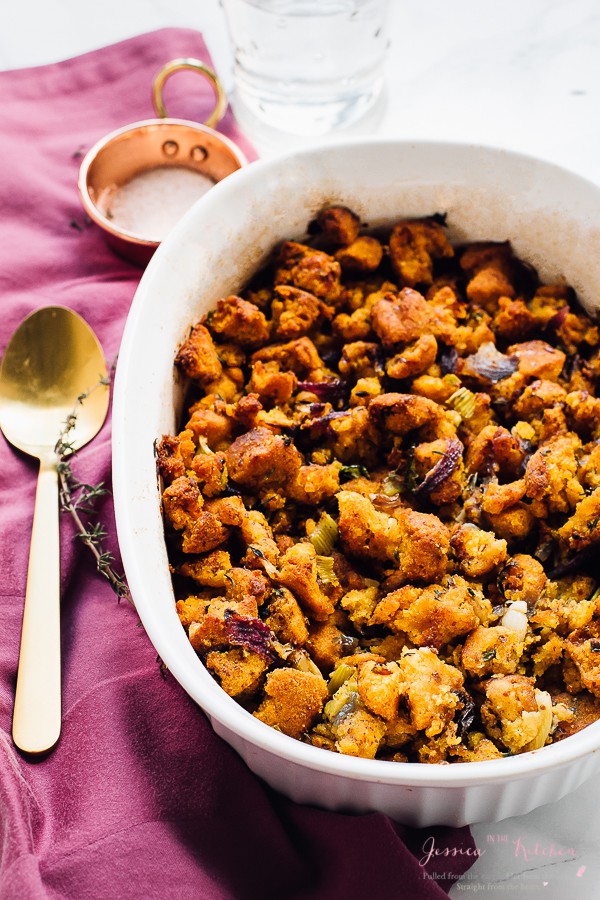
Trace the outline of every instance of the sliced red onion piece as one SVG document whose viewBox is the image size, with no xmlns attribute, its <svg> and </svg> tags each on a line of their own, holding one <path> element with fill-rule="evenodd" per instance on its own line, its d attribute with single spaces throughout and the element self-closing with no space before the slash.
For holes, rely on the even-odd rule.
<svg viewBox="0 0 600 900">
<path fill-rule="evenodd" d="M 308 391 L 316 395 L 320 400 L 333 403 L 341 401 L 345 399 L 349 392 L 349 385 L 345 380 L 339 379 L 331 379 L 333 380 L 319 382 L 309 381 L 303 381 L 298 383 L 298 390 L 303 391 Z"/>
<path fill-rule="evenodd" d="M 237 613 L 233 612 L 225 616 L 225 623 L 227 638 L 231 645 L 244 647 L 257 653 L 268 661 L 272 661 L 276 655 L 271 645 L 273 634 L 271 630 L 261 619 L 242 616 Z"/>
<path fill-rule="evenodd" d="M 518 369 L 518 358 L 502 354 L 491 341 L 481 345 L 476 353 L 464 359 L 461 368 L 461 375 L 476 377 L 495 383 L 513 374 Z"/>
<path fill-rule="evenodd" d="M 557 330 L 563 325 L 570 310 L 568 304 L 559 309 L 553 317 L 548 321 L 547 328 Z"/>
<path fill-rule="evenodd" d="M 454 472 L 458 465 L 464 449 L 462 443 L 457 439 L 451 439 L 447 441 L 447 446 L 446 450 L 441 458 L 436 464 L 427 474 L 423 481 L 418 485 L 414 491 L 415 496 L 426 495 L 431 493 L 443 484 L 446 479 Z"/>
<path fill-rule="evenodd" d="M 441 353 L 438 360 L 442 376 L 449 374 L 455 374 L 458 360 L 458 353 L 455 347 L 448 347 Z"/>
<path fill-rule="evenodd" d="M 399 492 L 394 495 L 388 495 L 379 493 L 371 496 L 371 501 L 375 507 L 375 508 L 383 511 L 396 508 L 403 505 L 403 501 L 400 493 Z"/>
<path fill-rule="evenodd" d="M 565 577 L 567 575 L 573 574 L 592 566 L 596 562 L 598 551 L 597 545 L 592 544 L 577 552 L 571 559 L 559 564 L 549 573 L 549 577 L 553 580 Z"/>
<path fill-rule="evenodd" d="M 351 410 L 343 410 L 341 411 L 334 411 L 303 423 L 301 426 L 301 432 L 310 432 L 311 439 L 317 439 L 320 437 L 329 437 L 333 436 L 333 430 L 331 429 L 330 422 L 335 419 L 351 415 Z"/>
</svg>

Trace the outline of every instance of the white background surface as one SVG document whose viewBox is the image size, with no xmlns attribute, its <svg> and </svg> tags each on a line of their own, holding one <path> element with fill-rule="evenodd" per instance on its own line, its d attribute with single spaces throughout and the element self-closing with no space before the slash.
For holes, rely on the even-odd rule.
<svg viewBox="0 0 600 900">
<path fill-rule="evenodd" d="M 378 125 L 368 124 L 371 132 L 401 137 L 463 140 L 515 149 L 554 161 L 600 183 L 600 0 L 506 0 L 494 4 L 480 0 L 391 0 L 391 51 L 387 61 L 387 101 Z M 562 801 L 525 816 L 495 825 L 479 825 L 472 829 L 482 855 L 464 879 L 452 889 L 451 897 L 479 895 L 547 897 L 553 899 L 594 900 L 600 896 L 600 778 L 596 778 Z M 140 33 L 167 26 L 186 26 L 201 30 L 225 85 L 230 88 L 231 57 L 218 0 L 32 0 L 20 3 L 0 0 L 0 69 L 6 69 L 57 61 Z M 255 137 L 257 146 L 264 156 L 277 150 Z M 444 872 L 444 857 L 438 859 L 437 871 Z M 281 149 L 295 146 L 292 138 Z"/>
<path fill-rule="evenodd" d="M 387 106 L 377 131 L 395 136 L 467 140 L 516 149 L 547 158 L 600 182 L 600 0 L 507 0 L 493 4 L 487 0 L 390 0 L 392 43 L 387 66 Z M 218 0 L 31 0 L 24 2 L 0 0 L 0 69 L 43 64 L 164 26 L 187 26 L 202 30 L 219 72 L 228 87 L 230 61 L 226 33 Z M 263 153 L 271 148 L 258 146 Z"/>
</svg>

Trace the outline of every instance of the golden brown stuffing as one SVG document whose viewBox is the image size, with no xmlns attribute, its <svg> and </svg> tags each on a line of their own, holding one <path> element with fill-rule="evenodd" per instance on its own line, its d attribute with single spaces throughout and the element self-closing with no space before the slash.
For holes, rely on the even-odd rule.
<svg viewBox="0 0 600 900">
<path fill-rule="evenodd" d="M 370 625 L 385 624 L 391 631 L 403 633 L 416 646 L 432 647 L 439 651 L 445 645 L 462 635 L 469 634 L 480 622 L 471 596 L 476 594 L 476 590 L 458 576 L 452 576 L 440 583 L 429 585 L 424 588 L 408 585 L 386 595 L 378 604 L 370 620 Z"/>
<path fill-rule="evenodd" d="M 186 341 L 181 345 L 174 363 L 190 378 L 197 379 L 204 384 L 208 384 L 218 378 L 222 372 L 222 366 L 217 354 L 211 335 L 205 326 L 201 324 L 197 324 Z"/>
<path fill-rule="evenodd" d="M 274 280 L 276 285 L 291 285 L 311 293 L 330 304 L 336 304 L 341 294 L 341 268 L 339 263 L 328 254 L 295 242 L 286 242 L 280 247 L 277 261 L 278 265 Z"/>
<path fill-rule="evenodd" d="M 600 718 L 600 594 L 595 566 L 600 543 L 600 358 L 598 328 L 579 308 L 573 290 L 563 285 L 542 285 L 531 267 L 518 260 L 509 241 L 450 246 L 441 216 L 401 222 L 367 235 L 353 211 L 337 205 L 318 212 L 306 243 L 285 240 L 247 288 L 221 299 L 181 346 L 175 364 L 190 382 L 191 396 L 178 433 L 161 437 L 156 450 L 177 613 L 192 646 L 223 689 L 260 720 L 290 736 L 331 752 L 384 760 L 433 764 L 478 761 L 540 749 Z"/>
<path fill-rule="evenodd" d="M 600 488 L 596 488 L 590 495 L 584 496 L 578 504 L 573 514 L 557 532 L 561 543 L 568 550 L 582 550 L 600 541 Z"/>
<path fill-rule="evenodd" d="M 438 404 L 424 397 L 412 394 L 385 393 L 375 398 L 369 407 L 369 415 L 376 425 L 396 435 L 403 436 L 415 431 L 421 430 L 421 436 L 427 440 L 435 440 L 440 437 L 455 437 L 456 430 L 452 420 L 446 411 Z"/>
<path fill-rule="evenodd" d="M 591 621 L 588 625 L 571 633 L 565 642 L 565 652 L 567 656 L 575 665 L 585 688 L 596 697 L 600 697 L 600 624 L 596 621 Z"/>
<path fill-rule="evenodd" d="M 473 436 L 466 453 L 466 468 L 468 472 L 480 474 L 484 476 L 497 475 L 506 478 L 515 478 L 521 472 L 525 454 L 522 444 L 518 436 L 513 434 L 503 427 L 494 425 L 486 425 L 479 433 Z"/>
<path fill-rule="evenodd" d="M 433 365 L 437 357 L 438 345 L 434 335 L 424 334 L 413 343 L 407 345 L 404 349 L 389 360 L 386 366 L 386 373 L 391 378 L 399 380 L 420 375 Z"/>
<path fill-rule="evenodd" d="M 367 274 L 376 271 L 382 261 L 383 253 L 383 248 L 380 242 L 373 237 L 363 236 L 358 238 L 348 245 L 336 252 L 335 257 L 340 263 L 343 271 L 355 274 Z"/>
<path fill-rule="evenodd" d="M 275 727 L 292 737 L 299 738 L 308 730 L 320 712 L 327 696 L 327 687 L 322 677 L 312 673 L 283 668 L 275 670 L 268 675 L 265 686 L 265 698 L 255 714 L 264 723 Z"/>
<path fill-rule="evenodd" d="M 443 226 L 432 218 L 420 220 L 406 220 L 395 224 L 389 239 L 389 251 L 393 269 L 401 284 L 411 287 L 421 284 L 430 285 L 433 279 L 433 264 L 435 259 L 453 256 L 454 251 L 447 239 Z"/>
<path fill-rule="evenodd" d="M 261 572 L 248 570 L 247 568 L 237 567 L 231 567 L 227 573 L 226 595 L 229 600 L 238 603 L 249 600 L 253 600 L 257 605 L 261 605 L 265 600 L 267 595 L 270 591 L 270 583 Z"/>
<path fill-rule="evenodd" d="M 514 288 L 504 273 L 499 268 L 487 267 L 479 270 L 468 283 L 466 291 L 468 299 L 490 312 L 494 311 L 501 298 L 510 300 L 514 295 Z"/>
<path fill-rule="evenodd" d="M 298 379 L 292 371 L 282 371 L 276 361 L 271 361 L 264 363 L 257 359 L 252 367 L 251 378 L 249 384 L 249 391 L 257 396 L 263 403 L 277 405 L 281 405 L 290 400 L 298 384 Z"/>
<path fill-rule="evenodd" d="M 207 405 L 199 405 L 190 407 L 190 418 L 185 429 L 190 432 L 200 448 L 201 446 L 200 438 L 205 438 L 208 449 L 215 451 L 223 446 L 227 446 L 231 440 L 233 428 L 233 423 L 227 415 L 225 405 L 221 399 L 209 395 L 212 402 Z"/>
<path fill-rule="evenodd" d="M 266 660 L 259 654 L 249 650 L 235 647 L 229 650 L 209 652 L 206 658 L 206 666 L 218 679 L 224 690 L 233 697 L 251 694 L 258 689 L 261 679 L 268 667 Z"/>
<path fill-rule="evenodd" d="M 455 666 L 444 663 L 430 647 L 404 651 L 399 662 L 401 673 L 401 690 L 407 701 L 414 727 L 418 730 L 424 730 L 427 737 L 432 737 L 441 733 L 452 721 L 456 712 L 464 706 L 465 698 L 461 695 L 465 680 L 462 674 Z"/>
<path fill-rule="evenodd" d="M 395 661 L 382 663 L 368 660 L 358 667 L 358 674 L 357 683 L 359 696 L 367 708 L 373 713 L 388 721 L 393 721 L 397 718 L 400 693 L 400 667 Z"/>
<path fill-rule="evenodd" d="M 566 358 L 563 352 L 543 341 L 533 340 L 524 343 L 514 344 L 507 349 L 507 355 L 516 357 L 518 361 L 518 370 L 523 376 L 553 381 L 557 380 L 562 370 Z"/>
<path fill-rule="evenodd" d="M 181 549 L 186 553 L 200 554 L 212 550 L 224 542 L 229 535 L 229 529 L 214 514 L 204 507 L 204 502 L 197 483 L 195 479 L 184 476 L 175 480 L 163 493 L 163 506 L 167 522 L 177 531 L 182 533 Z"/>
<path fill-rule="evenodd" d="M 169 484 L 174 480 L 185 475 L 187 470 L 191 466 L 192 460 L 196 452 L 196 446 L 193 440 L 193 432 L 185 431 L 176 436 L 164 436 L 157 446 L 156 453 L 158 470 L 165 483 Z"/>
<path fill-rule="evenodd" d="M 308 639 L 307 621 L 294 595 L 285 588 L 281 587 L 275 590 L 275 596 L 269 604 L 269 614 L 264 621 L 281 642 L 303 646 Z"/>
<path fill-rule="evenodd" d="M 218 301 L 216 310 L 209 315 L 209 321 L 211 330 L 226 340 L 243 347 L 262 345 L 269 339 L 269 330 L 265 316 L 253 303 L 233 295 Z"/>
<path fill-rule="evenodd" d="M 353 243 L 358 238 L 360 227 L 360 219 L 353 211 L 345 207 L 329 207 L 319 211 L 316 220 L 316 226 L 326 240 L 334 245 L 345 247 Z"/>
<path fill-rule="evenodd" d="M 372 326 L 384 347 L 392 347 L 396 345 L 409 343 L 421 337 L 430 324 L 431 313 L 429 304 L 419 292 L 409 288 L 405 288 L 398 294 L 387 294 L 373 305 L 371 316 Z"/>
<path fill-rule="evenodd" d="M 319 299 L 310 293 L 288 285 L 281 285 L 275 288 L 272 304 L 272 314 L 276 325 L 274 335 L 279 340 L 289 340 L 301 337 L 309 333 L 322 319 L 327 308 Z"/>
<path fill-rule="evenodd" d="M 322 590 L 318 580 L 317 552 L 311 542 L 301 542 L 288 549 L 281 560 L 280 572 L 277 576 L 277 580 L 294 592 L 300 604 L 308 610 L 316 621 L 325 620 L 333 611 L 334 607 L 332 601 Z"/>
<path fill-rule="evenodd" d="M 333 729 L 336 739 L 335 748 L 338 752 L 348 755 L 366 758 L 375 758 L 386 732 L 386 723 L 365 709 L 359 708 L 351 711 L 342 717 Z"/>
<path fill-rule="evenodd" d="M 550 733 L 552 725 L 552 701 L 549 694 L 534 687 L 533 680 L 520 675 L 492 676 L 485 685 L 486 700 L 481 709 L 482 720 L 489 737 L 498 740 L 510 751 L 515 753 L 543 746 Z"/>
<path fill-rule="evenodd" d="M 466 640 L 462 651 L 461 658 L 462 667 L 472 676 L 480 678 L 494 674 L 511 674 L 516 671 L 523 649 L 523 643 L 516 632 L 501 625 L 490 627 L 480 626 L 471 631 Z"/>
<path fill-rule="evenodd" d="M 477 578 L 488 575 L 499 567 L 505 560 L 507 553 L 507 545 L 505 540 L 496 538 L 495 534 L 481 529 L 471 522 L 459 526 L 453 531 L 451 539 L 451 549 L 461 572 L 468 577 Z"/>
<path fill-rule="evenodd" d="M 284 371 L 290 371 L 299 376 L 304 376 L 315 370 L 319 370 L 322 366 L 322 361 L 314 344 L 307 336 L 281 344 L 275 344 L 253 353 L 252 361 L 269 362 L 273 361 L 279 364 L 280 369 Z"/>
<path fill-rule="evenodd" d="M 534 621 L 541 626 L 553 630 L 559 635 L 566 635 L 589 624 L 599 610 L 598 600 L 594 598 L 594 580 L 589 576 L 580 574 L 575 576 L 571 575 L 548 583 L 542 595 L 535 606 Z"/>
<path fill-rule="evenodd" d="M 328 621 L 315 623 L 311 626 L 309 634 L 305 644 L 305 648 L 319 669 L 327 675 L 335 669 L 342 658 L 347 654 L 348 646 L 352 646 L 352 642 L 349 643 L 341 629 L 331 620 L 335 617 L 330 616 Z"/>
<path fill-rule="evenodd" d="M 445 573 L 449 543 L 448 530 L 436 516 L 405 508 L 397 508 L 392 516 L 377 510 L 368 498 L 351 491 L 342 491 L 337 495 L 339 510 L 338 526 L 342 543 L 353 556 L 396 562 L 398 574 L 405 580 L 433 581 Z"/>
<path fill-rule="evenodd" d="M 541 417 L 545 409 L 564 404 L 567 394 L 566 390 L 560 385 L 552 381 L 537 379 L 527 386 L 515 404 L 514 409 L 519 418 L 528 421 L 534 420 Z"/>
<path fill-rule="evenodd" d="M 230 582 L 230 571 L 232 567 L 230 554 L 224 550 L 215 550 L 192 559 L 188 559 L 178 568 L 181 574 L 191 578 L 200 586 L 225 588 Z"/>
<path fill-rule="evenodd" d="M 234 482 L 248 488 L 259 488 L 275 485 L 282 485 L 295 476 L 300 469 L 302 458 L 292 442 L 264 427 L 258 427 L 240 436 L 233 442 L 227 451 L 226 458 L 229 475 Z"/>
<path fill-rule="evenodd" d="M 556 696 L 553 700 L 564 708 L 563 716 L 553 734 L 554 741 L 560 740 L 573 734 L 600 718 L 600 700 L 586 693 L 575 696 L 565 692 Z"/>
<path fill-rule="evenodd" d="M 509 561 L 503 569 L 498 578 L 498 585 L 501 592 L 507 601 L 524 601 L 530 607 L 535 606 L 547 584 L 547 577 L 543 567 L 539 561 L 527 554 L 516 554 Z"/>
<path fill-rule="evenodd" d="M 506 296 L 500 296 L 498 300 L 498 309 L 492 323 L 493 330 L 498 338 L 511 342 L 530 335 L 536 330 L 537 325 L 535 317 L 522 299 L 512 299 Z"/>
<path fill-rule="evenodd" d="M 301 466 L 293 479 L 288 482 L 286 489 L 286 493 L 288 497 L 300 503 L 317 506 L 336 495 L 340 487 L 339 479 L 340 465 L 338 462 L 325 465 L 312 464 Z"/>
</svg>

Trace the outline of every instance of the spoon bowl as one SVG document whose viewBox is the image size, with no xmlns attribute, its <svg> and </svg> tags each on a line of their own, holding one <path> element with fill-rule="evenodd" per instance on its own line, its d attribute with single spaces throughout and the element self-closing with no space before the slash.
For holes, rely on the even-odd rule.
<svg viewBox="0 0 600 900">
<path fill-rule="evenodd" d="M 13 740 L 21 750 L 31 753 L 45 752 L 58 741 L 61 723 L 60 683 L 60 586 L 58 504 L 58 459 L 55 448 L 69 415 L 75 413 L 75 423 L 68 436 L 69 443 L 75 451 L 92 439 L 102 427 L 108 409 L 109 395 L 106 366 L 101 346 L 92 330 L 78 314 L 65 307 L 49 306 L 31 313 L 15 331 L 5 351 L 0 370 L 0 429 L 14 447 L 40 460 L 30 552 L 13 721 Z"/>
</svg>

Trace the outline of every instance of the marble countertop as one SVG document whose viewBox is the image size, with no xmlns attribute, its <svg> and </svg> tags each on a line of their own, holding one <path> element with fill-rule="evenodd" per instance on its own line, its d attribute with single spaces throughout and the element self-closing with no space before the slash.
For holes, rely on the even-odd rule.
<svg viewBox="0 0 600 900">
<path fill-rule="evenodd" d="M 518 150 L 563 165 L 596 182 L 600 180 L 600 4 L 595 0 L 509 0 L 493 5 L 476 0 L 392 0 L 391 48 L 387 62 L 387 98 L 378 123 L 368 123 L 371 133 L 400 137 L 468 141 Z M 577 900 L 593 900 L 600 895 L 600 775 L 558 803 L 501 823 L 475 825 L 472 830 L 481 854 L 472 869 L 451 889 L 451 897 L 490 892 L 500 896 L 525 894 L 561 900 L 567 895 Z M 0 69 L 8 69 L 52 62 L 166 25 L 201 29 L 225 87 L 231 88 L 231 55 L 219 0 L 102 0 L 33 0 L 29 4 L 0 3 Z M 267 155 L 295 146 L 296 138 L 277 148 L 254 138 L 260 154 Z M 436 843 L 424 832 L 424 857 Z M 444 858 L 439 858 L 439 872 L 444 872 Z"/>
<path fill-rule="evenodd" d="M 458 139 L 515 149 L 551 160 L 600 182 L 600 4 L 595 0 L 508 0 L 493 7 L 478 0 L 390 0 L 392 44 L 387 63 L 387 102 L 376 133 L 412 138 Z M 203 32 L 217 68 L 226 86 L 231 87 L 231 55 L 219 0 L 107 0 L 33 0 L 29 4 L 0 3 L 0 69 L 48 63 L 146 31 L 169 25 L 199 28 Z M 256 141 L 262 156 L 275 150 Z"/>
</svg>

